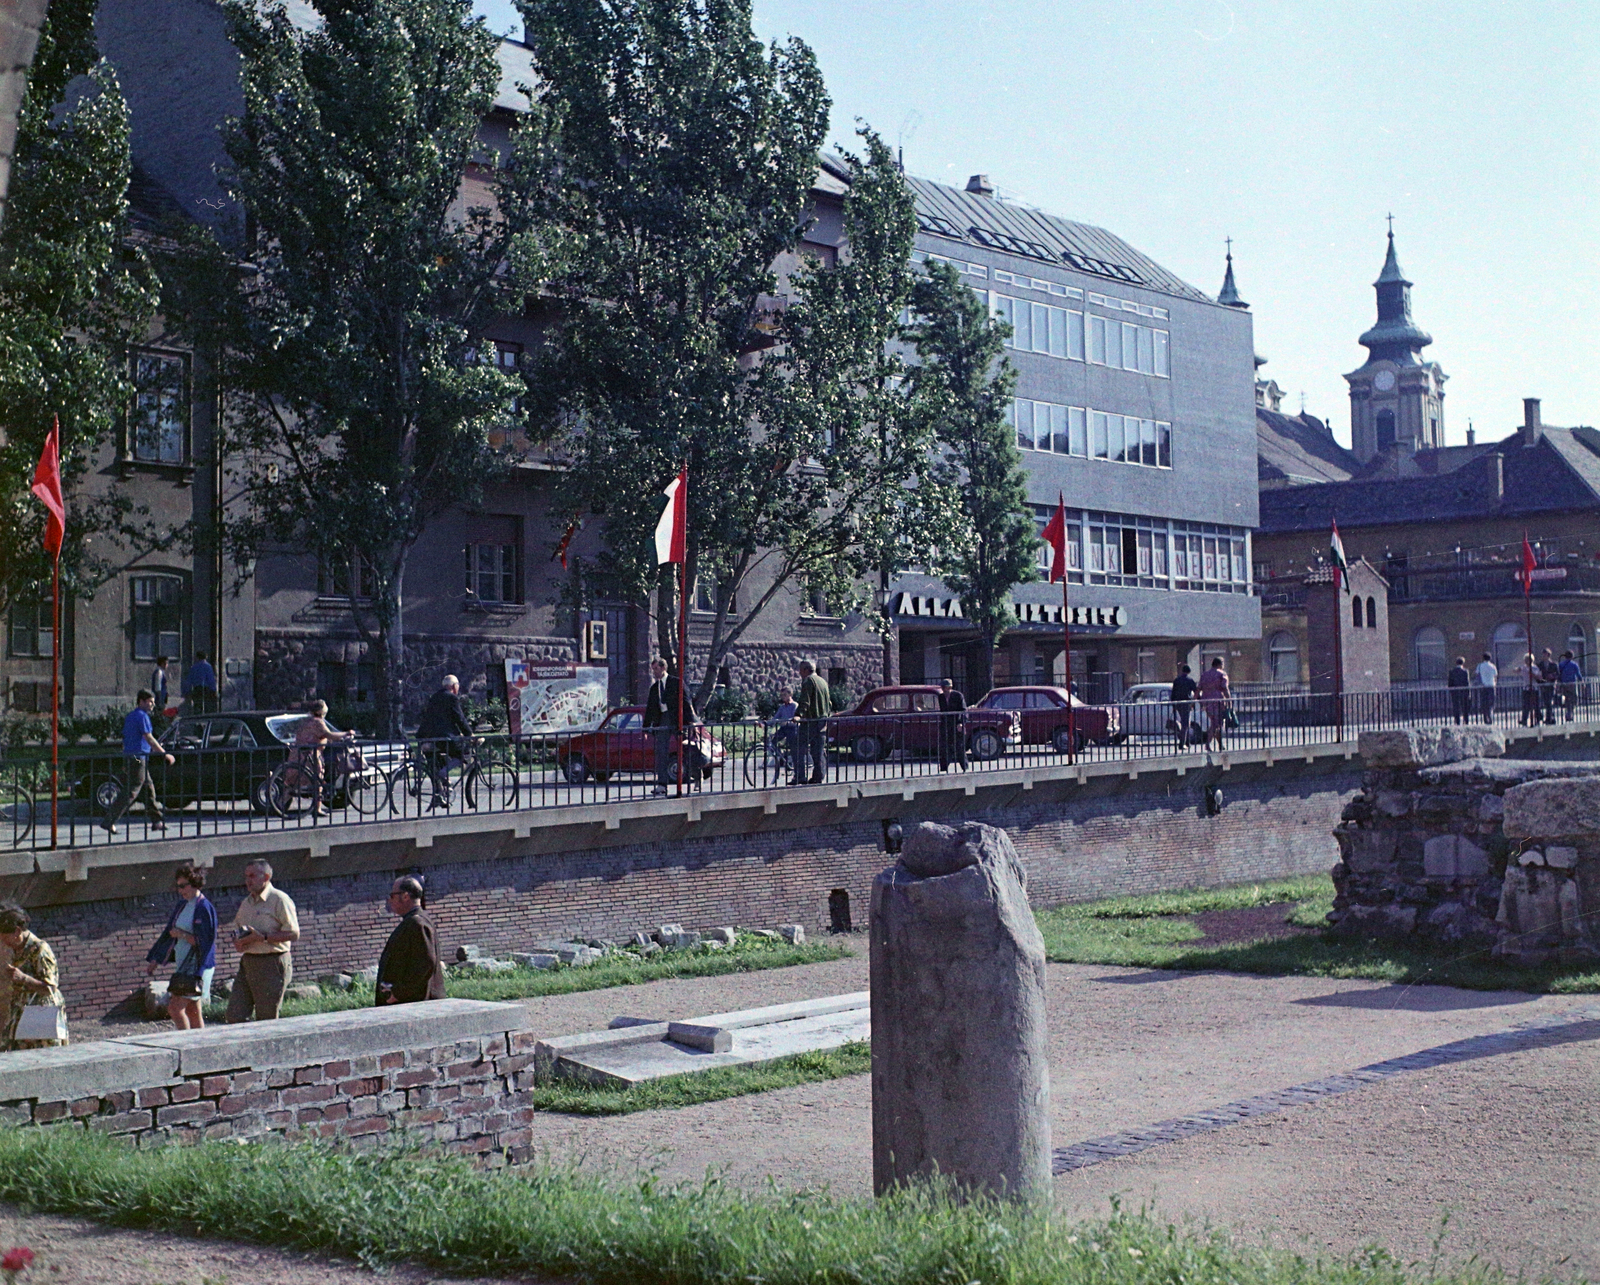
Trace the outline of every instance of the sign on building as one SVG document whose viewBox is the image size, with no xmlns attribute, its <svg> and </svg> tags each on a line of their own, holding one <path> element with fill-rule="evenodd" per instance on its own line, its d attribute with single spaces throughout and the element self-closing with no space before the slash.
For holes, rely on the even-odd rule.
<svg viewBox="0 0 1600 1285">
<path fill-rule="evenodd" d="M 593 729 L 605 718 L 608 705 L 608 668 L 556 662 L 547 663 L 506 660 L 508 718 L 511 735 L 533 735 Z"/>
</svg>

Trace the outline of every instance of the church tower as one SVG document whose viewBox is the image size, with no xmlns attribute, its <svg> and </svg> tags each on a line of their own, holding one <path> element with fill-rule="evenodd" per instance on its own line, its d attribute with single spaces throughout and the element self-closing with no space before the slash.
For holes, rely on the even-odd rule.
<svg viewBox="0 0 1600 1285">
<path fill-rule="evenodd" d="M 1443 388 L 1446 377 L 1437 363 L 1421 359 L 1421 351 L 1433 338 L 1414 323 L 1411 313 L 1411 284 L 1397 262 L 1391 216 L 1386 259 L 1376 283 L 1377 323 L 1358 339 L 1370 354 L 1364 366 L 1344 376 L 1350 387 L 1353 453 L 1364 463 L 1387 452 L 1409 457 L 1419 451 L 1444 445 Z"/>
</svg>

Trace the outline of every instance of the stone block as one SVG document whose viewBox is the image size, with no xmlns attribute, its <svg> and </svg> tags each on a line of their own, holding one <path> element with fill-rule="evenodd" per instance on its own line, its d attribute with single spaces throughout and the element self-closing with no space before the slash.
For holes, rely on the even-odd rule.
<svg viewBox="0 0 1600 1285">
<path fill-rule="evenodd" d="M 548 969 L 556 967 L 560 962 L 558 956 L 552 953 L 542 952 L 511 952 L 511 962 L 520 967 L 539 969 Z"/>
<path fill-rule="evenodd" d="M 475 973 L 494 974 L 512 971 L 517 965 L 512 961 L 479 956 L 475 958 L 450 965 L 452 973 Z"/>
<path fill-rule="evenodd" d="M 1417 907 L 1391 903 L 1382 906 L 1354 905 L 1334 927 L 1335 932 L 1343 936 L 1391 939 L 1410 936 L 1416 929 Z"/>
<path fill-rule="evenodd" d="M 1359 752 L 1365 765 L 1370 768 L 1415 769 L 1473 758 L 1502 757 L 1505 752 L 1505 737 L 1500 731 L 1486 727 L 1445 727 L 1441 728 L 1415 728 L 1362 732 L 1359 739 Z"/>
<path fill-rule="evenodd" d="M 167 1008 L 169 993 L 169 982 L 165 979 L 150 978 L 144 985 L 141 1000 L 143 1015 L 148 1020 L 159 1020 L 167 1016 Z"/>
<path fill-rule="evenodd" d="M 682 925 L 674 924 L 662 924 L 651 934 L 657 942 L 666 945 L 666 938 L 675 936 L 684 932 Z"/>
<path fill-rule="evenodd" d="M 1507 837 L 1553 839 L 1600 834 L 1600 775 L 1581 778 L 1535 780 L 1511 787 L 1504 796 L 1503 830 Z"/>
<path fill-rule="evenodd" d="M 1358 874 L 1372 874 L 1388 870 L 1395 864 L 1398 839 L 1393 832 L 1361 830 L 1339 832 L 1344 861 L 1352 872 Z"/>
<path fill-rule="evenodd" d="M 804 944 L 806 939 L 806 932 L 804 926 L 800 924 L 790 924 L 786 925 L 780 925 L 777 931 L 783 940 L 792 945 Z"/>
<path fill-rule="evenodd" d="M 730 946 L 736 943 L 737 933 L 733 927 L 716 927 L 705 930 L 703 934 L 704 939 L 709 942 Z"/>
<path fill-rule="evenodd" d="M 285 990 L 285 998 L 289 999 L 313 1001 L 322 998 L 322 991 L 319 985 L 311 983 L 293 984 Z"/>
<path fill-rule="evenodd" d="M 1467 838 L 1453 834 L 1432 836 L 1424 844 L 1424 873 L 1426 878 L 1444 880 L 1478 880 L 1489 872 L 1489 857 L 1484 850 Z"/>
<path fill-rule="evenodd" d="M 1407 792 L 1388 790 L 1379 790 L 1375 796 L 1374 805 L 1377 811 L 1389 817 L 1398 818 L 1408 815 L 1412 807 L 1412 795 Z"/>
<path fill-rule="evenodd" d="M 481 953 L 480 948 L 476 945 L 459 945 L 456 950 L 455 955 L 456 962 L 465 962 L 478 958 Z"/>
<path fill-rule="evenodd" d="M 694 948 L 700 944 L 701 936 L 698 932 L 680 931 L 676 933 L 664 935 L 661 942 L 664 948 L 677 950 Z"/>
<path fill-rule="evenodd" d="M 636 948 L 643 948 L 655 944 L 653 939 L 649 934 L 641 932 L 635 932 L 631 938 L 630 945 Z"/>
<path fill-rule="evenodd" d="M 1485 794 L 1479 799 L 1477 812 L 1480 819 L 1486 821 L 1499 821 L 1504 815 L 1504 801 L 1502 797 L 1496 794 Z"/>
<path fill-rule="evenodd" d="M 376 965 L 371 965 L 355 974 L 356 979 L 370 985 L 375 985 L 378 977 L 378 969 Z"/>
<path fill-rule="evenodd" d="M 571 944 L 556 952 L 562 964 L 572 967 L 586 966 L 598 962 L 602 957 L 602 951 L 589 946 L 580 944 Z"/>
<path fill-rule="evenodd" d="M 1538 848 L 1530 848 L 1518 855 L 1517 864 L 1523 866 L 1543 866 L 1545 862 L 1543 850 Z"/>
<path fill-rule="evenodd" d="M 1572 869 L 1576 867 L 1578 859 L 1577 849 L 1573 847 L 1557 846 L 1546 846 L 1544 853 L 1546 866 L 1561 869 Z"/>
<path fill-rule="evenodd" d="M 65 1101 L 120 1091 L 132 1091 L 164 1084 L 178 1077 L 180 1057 L 173 1051 L 147 1049 L 121 1042 L 103 1041 L 94 1043 L 15 1051 L 0 1053 L 0 1103 L 34 1098 L 42 1102 Z"/>
<path fill-rule="evenodd" d="M 345 991 L 352 989 L 354 982 L 354 977 L 347 973 L 335 973 L 322 976 L 317 979 L 318 985 L 330 989 Z"/>
</svg>

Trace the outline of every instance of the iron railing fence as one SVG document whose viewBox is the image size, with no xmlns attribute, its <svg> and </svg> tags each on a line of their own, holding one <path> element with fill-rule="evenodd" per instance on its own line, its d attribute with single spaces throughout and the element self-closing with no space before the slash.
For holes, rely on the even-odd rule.
<svg viewBox="0 0 1600 1285">
<path fill-rule="evenodd" d="M 822 739 L 824 779 L 845 782 L 937 776 L 943 770 L 972 772 L 1068 763 L 1156 759 L 1205 749 L 1289 748 L 1352 738 L 1364 730 L 1456 724 L 1499 725 L 1600 719 L 1600 679 L 1546 688 L 1449 689 L 1442 686 L 1347 694 L 1237 694 L 1226 707 L 1196 700 L 1187 710 L 1162 700 L 1077 708 L 1069 728 L 1064 709 L 971 710 L 963 715 L 915 712 L 830 718 L 823 726 L 777 728 L 754 720 L 698 726 L 681 755 L 682 739 L 633 727 L 521 737 L 493 733 L 460 743 L 362 742 L 309 759 L 290 747 L 183 749 L 172 766 L 155 760 L 148 771 L 161 809 L 160 824 L 141 798 L 126 802 L 130 765 L 114 748 L 66 749 L 60 759 L 56 846 L 77 848 L 321 826 L 357 826 L 441 816 L 615 804 L 682 792 L 722 793 L 786 788 L 800 779 L 795 758 Z M 49 754 L 34 747 L 9 751 L 0 762 L 0 848 L 45 849 L 51 846 Z M 815 764 L 807 753 L 805 779 L 815 779 Z"/>
</svg>

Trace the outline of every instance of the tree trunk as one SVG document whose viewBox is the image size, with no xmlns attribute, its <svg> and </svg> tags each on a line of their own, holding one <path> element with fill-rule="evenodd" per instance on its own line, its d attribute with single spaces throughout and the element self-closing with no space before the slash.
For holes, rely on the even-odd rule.
<svg viewBox="0 0 1600 1285">
<path fill-rule="evenodd" d="M 893 623 L 893 616 L 890 610 L 889 571 L 884 567 L 880 572 L 880 607 L 885 623 L 882 639 L 882 685 L 887 686 L 897 685 L 898 681 L 898 633 Z"/>
<path fill-rule="evenodd" d="M 403 550 L 398 556 L 391 575 L 380 589 L 381 599 L 377 604 L 377 618 L 380 707 L 379 714 L 383 735 L 387 738 L 398 738 L 402 733 L 404 706 L 402 685 L 405 668 L 405 638 L 403 620 L 403 582 L 407 555 Z"/>
</svg>

